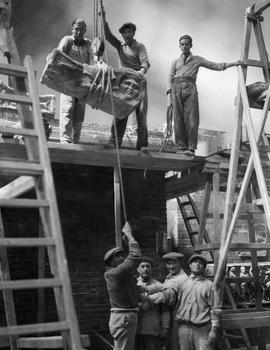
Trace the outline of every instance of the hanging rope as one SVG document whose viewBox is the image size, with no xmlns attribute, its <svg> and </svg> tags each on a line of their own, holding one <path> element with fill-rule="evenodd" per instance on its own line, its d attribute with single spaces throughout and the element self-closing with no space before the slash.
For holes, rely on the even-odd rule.
<svg viewBox="0 0 270 350">
<path fill-rule="evenodd" d="M 117 166 L 119 177 L 121 195 L 123 211 L 123 214 L 125 222 L 128 222 L 127 215 L 125 196 L 123 182 L 121 163 L 119 151 L 118 135 L 117 132 L 116 124 L 115 109 L 114 104 L 112 87 L 111 78 L 111 74 L 109 74 L 108 77 L 108 84 L 110 96 L 112 113 L 113 117 L 113 121 L 115 136 L 116 153 L 117 159 Z M 107 63 L 109 66 L 109 61 L 108 57 L 107 46 L 105 43 L 105 26 L 102 15 L 101 17 L 101 35 L 104 40 L 105 50 L 104 48 L 105 58 Z M 101 0 L 94 0 L 96 12 L 95 13 L 96 17 L 98 17 L 99 7 L 101 8 L 102 7 Z"/>
</svg>

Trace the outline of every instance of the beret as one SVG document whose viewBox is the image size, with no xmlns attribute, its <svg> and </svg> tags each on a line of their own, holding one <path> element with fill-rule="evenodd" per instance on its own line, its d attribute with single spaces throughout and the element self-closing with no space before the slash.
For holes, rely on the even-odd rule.
<svg viewBox="0 0 270 350">
<path fill-rule="evenodd" d="M 206 258 L 203 256 L 199 254 L 194 254 L 189 258 L 188 262 L 189 264 L 193 261 L 197 259 L 201 260 L 204 264 L 206 266 L 208 262 Z"/>
<path fill-rule="evenodd" d="M 143 262 L 147 262 L 149 263 L 153 266 L 154 265 L 154 261 L 151 257 L 145 256 L 141 256 L 138 260 L 138 265 Z"/>
<path fill-rule="evenodd" d="M 175 260 L 184 258 L 184 255 L 180 253 L 175 252 L 172 252 L 168 253 L 162 256 L 163 259 L 170 259 Z"/>
<path fill-rule="evenodd" d="M 136 31 L 136 25 L 131 22 L 126 22 L 128 23 L 124 23 L 119 29 L 119 32 L 122 33 L 125 28 L 130 28 L 134 31 Z"/>
<path fill-rule="evenodd" d="M 123 249 L 120 247 L 117 247 L 113 248 L 107 251 L 104 256 L 104 260 L 105 262 L 109 259 L 114 255 L 120 252 L 123 252 Z"/>
</svg>

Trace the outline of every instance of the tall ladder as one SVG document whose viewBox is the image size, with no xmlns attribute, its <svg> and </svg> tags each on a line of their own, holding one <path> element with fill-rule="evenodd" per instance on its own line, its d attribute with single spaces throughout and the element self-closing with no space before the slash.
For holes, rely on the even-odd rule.
<svg viewBox="0 0 270 350">
<path fill-rule="evenodd" d="M 236 125 L 233 139 L 224 212 L 224 217 L 222 229 L 218 264 L 214 280 L 215 285 L 221 289 L 226 271 L 226 267 L 229 251 L 234 249 L 250 251 L 253 270 L 254 280 L 256 288 L 255 299 L 255 307 L 251 309 L 241 310 L 235 310 L 224 312 L 223 325 L 225 329 L 241 329 L 247 348 L 250 349 L 251 347 L 246 331 L 247 328 L 257 328 L 258 334 L 258 346 L 259 350 L 263 350 L 267 347 L 261 333 L 261 327 L 265 327 L 269 326 L 270 318 L 270 310 L 263 307 L 260 286 L 259 270 L 257 260 L 257 251 L 260 250 L 270 249 L 269 243 L 256 243 L 255 236 L 253 217 L 255 211 L 253 199 L 258 199 L 258 194 L 260 194 L 260 203 L 263 209 L 268 230 L 268 234 L 270 230 L 270 202 L 263 170 L 263 166 L 258 149 L 258 145 L 264 144 L 264 152 L 270 152 L 269 146 L 264 134 L 265 123 L 267 118 L 270 105 L 270 88 L 267 92 L 262 112 L 260 132 L 256 134 L 252 120 L 250 106 L 246 88 L 247 71 L 249 66 L 261 68 L 262 69 L 265 81 L 269 83 L 270 79 L 269 63 L 262 30 L 261 23 L 263 19 L 262 15 L 263 11 L 270 7 L 270 1 L 265 1 L 257 10 L 255 5 L 248 8 L 245 14 L 243 44 L 241 58 L 245 67 L 238 67 L 238 92 L 236 110 Z M 247 135 L 251 153 L 247 165 L 246 171 L 242 181 L 241 188 L 235 205 L 235 190 L 237 178 L 237 172 L 239 165 L 239 154 L 241 143 L 241 139 L 243 116 L 246 124 Z M 248 217 L 249 243 L 232 243 L 234 232 L 240 211 L 243 206 L 246 208 Z M 252 29 L 253 29 L 259 54 L 260 60 L 253 60 L 249 58 L 249 53 Z M 227 349 L 231 345 L 227 342 Z"/>
<path fill-rule="evenodd" d="M 12 154 L 6 154 L 0 161 L 0 172 L 6 176 L 11 176 L 12 181 L 0 189 L 0 288 L 2 292 L 5 310 L 6 326 L 0 328 L 0 337 L 9 337 L 10 347 L 13 350 L 21 348 L 49 348 L 51 343 L 57 343 L 56 338 L 60 339 L 60 348 L 78 350 L 82 349 L 79 328 L 72 295 L 71 284 L 69 276 L 67 260 L 65 253 L 50 161 L 40 108 L 38 92 L 33 64 L 30 56 L 26 56 L 23 66 L 0 64 L 0 73 L 12 77 L 16 89 L 14 94 L 1 94 L 0 98 L 7 101 L 16 102 L 21 123 L 21 128 L 1 127 L 0 133 L 8 133 L 14 135 L 22 135 L 24 140 L 26 153 L 25 159 L 18 159 Z M 31 290 L 46 290 L 51 290 L 55 302 L 57 320 L 53 322 L 39 322 L 35 320 L 30 324 L 17 324 L 18 314 L 14 294 L 16 290 L 26 291 Z M 47 252 L 47 256 L 49 268 L 49 278 L 40 278 L 36 276 L 32 279 L 17 280 L 11 279 L 11 269 L 10 260 L 13 248 L 30 249 L 42 249 Z M 33 237 L 7 237 L 5 223 L 5 212 L 10 208 L 18 210 L 34 209 L 39 216 L 40 230 L 37 226 L 37 235 Z M 27 192 L 30 188 L 35 188 L 35 198 L 16 198 L 21 194 Z"/>
</svg>

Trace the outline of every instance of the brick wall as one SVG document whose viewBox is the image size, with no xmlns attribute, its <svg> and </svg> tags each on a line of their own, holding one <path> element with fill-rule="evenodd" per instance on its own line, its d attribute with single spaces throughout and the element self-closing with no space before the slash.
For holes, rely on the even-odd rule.
<svg viewBox="0 0 270 350">
<path fill-rule="evenodd" d="M 104 269 L 103 257 L 105 252 L 114 246 L 114 210 L 113 171 L 109 168 L 57 164 L 53 164 L 53 171 L 65 245 L 77 313 L 82 333 L 89 333 L 91 328 L 106 335 L 109 313 L 108 298 L 103 277 Z M 127 214 L 135 235 L 141 246 L 144 254 L 152 255 L 158 262 L 159 256 L 155 251 L 156 247 L 156 232 L 165 230 L 166 224 L 166 207 L 164 187 L 164 173 L 155 171 L 123 170 L 123 175 L 127 207 Z M 34 236 L 38 234 L 38 227 L 37 212 L 30 210 L 21 211 L 8 209 L 4 211 L 5 231 L 8 236 L 20 236 L 23 232 L 29 236 Z M 37 273 L 37 250 L 31 249 L 26 252 L 16 248 L 16 252 L 11 251 L 13 278 L 34 278 Z M 28 291 L 26 292 L 16 292 L 16 302 L 20 315 L 18 319 L 31 322 L 36 321 L 36 291 Z M 46 321 L 55 319 L 54 311 L 50 307 L 46 314 Z M 53 298 L 52 293 L 46 293 L 46 306 L 52 305 Z M 155 269 L 155 275 L 159 278 L 163 271 Z"/>
</svg>

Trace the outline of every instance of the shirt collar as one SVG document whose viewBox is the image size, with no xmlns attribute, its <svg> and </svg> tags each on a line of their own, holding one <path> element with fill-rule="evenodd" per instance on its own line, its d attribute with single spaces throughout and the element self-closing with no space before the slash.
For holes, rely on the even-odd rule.
<svg viewBox="0 0 270 350">
<path fill-rule="evenodd" d="M 129 46 L 130 47 L 135 46 L 133 45 L 137 43 L 136 39 L 133 39 L 133 41 L 131 45 L 127 45 L 124 41 L 122 42 L 121 43 L 122 46 Z"/>
<path fill-rule="evenodd" d="M 201 275 L 202 276 L 196 276 L 191 274 L 189 277 L 191 280 L 197 280 L 197 281 L 201 280 L 205 280 L 205 276 Z"/>
<path fill-rule="evenodd" d="M 186 62 L 190 61 L 193 57 L 192 53 L 190 51 L 190 53 L 185 62 Z M 182 52 L 181 57 L 184 63 L 185 56 Z"/>
</svg>

